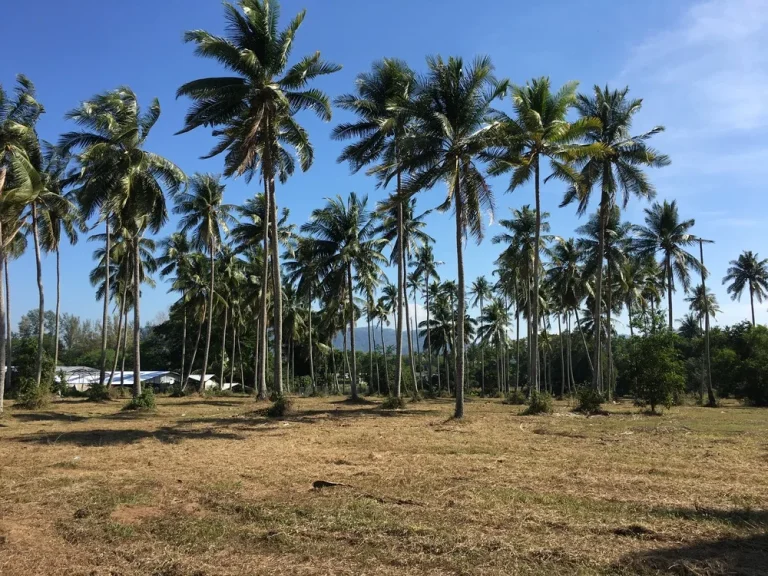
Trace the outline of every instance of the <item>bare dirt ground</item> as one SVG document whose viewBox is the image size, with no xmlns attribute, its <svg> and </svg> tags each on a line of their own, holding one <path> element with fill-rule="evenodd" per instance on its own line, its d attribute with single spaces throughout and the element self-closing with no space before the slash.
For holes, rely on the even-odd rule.
<svg viewBox="0 0 768 576">
<path fill-rule="evenodd" d="M 451 421 L 452 404 L 447 400 L 417 402 L 398 412 L 380 411 L 377 402 L 354 406 L 338 398 L 296 399 L 294 413 L 282 419 L 269 419 L 251 398 L 161 398 L 155 413 L 124 414 L 121 401 L 97 405 L 79 401 L 59 401 L 40 413 L 10 409 L 0 423 L 0 575 L 211 576 L 270 574 L 487 574 L 588 575 L 609 574 L 768 575 L 768 411 L 727 404 L 720 408 L 678 407 L 658 417 L 644 415 L 628 402 L 609 407 L 610 415 L 587 418 L 572 414 L 563 402 L 553 416 L 519 417 L 520 408 L 478 398 L 468 402 L 465 422 Z M 313 489 L 315 481 L 341 484 Z"/>
</svg>

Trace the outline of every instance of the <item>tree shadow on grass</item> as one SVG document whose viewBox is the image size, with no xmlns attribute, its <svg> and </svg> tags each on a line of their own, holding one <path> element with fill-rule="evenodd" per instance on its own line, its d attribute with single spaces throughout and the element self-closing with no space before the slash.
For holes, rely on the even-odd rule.
<svg viewBox="0 0 768 576">
<path fill-rule="evenodd" d="M 50 411 L 46 411 L 42 412 L 20 412 L 12 413 L 12 417 L 16 420 L 24 422 L 55 421 L 66 422 L 81 422 L 89 419 L 90 417 Z"/>
<path fill-rule="evenodd" d="M 20 443 L 48 445 L 64 444 L 88 447 L 123 445 L 132 444 L 147 439 L 155 439 L 166 444 L 178 444 L 185 440 L 243 440 L 243 436 L 230 432 L 221 432 L 211 428 L 202 430 L 196 429 L 189 430 L 173 427 L 163 427 L 156 430 L 126 429 L 101 429 L 64 432 L 59 434 L 49 433 L 37 433 L 20 436 L 11 439 Z"/>
<path fill-rule="evenodd" d="M 676 574 L 688 576 L 706 575 L 711 576 L 763 576 L 768 573 L 768 533 L 742 537 L 731 537 L 714 540 L 704 540 L 680 546 L 636 552 L 623 556 L 614 567 L 616 573 L 647 574 Z"/>
</svg>

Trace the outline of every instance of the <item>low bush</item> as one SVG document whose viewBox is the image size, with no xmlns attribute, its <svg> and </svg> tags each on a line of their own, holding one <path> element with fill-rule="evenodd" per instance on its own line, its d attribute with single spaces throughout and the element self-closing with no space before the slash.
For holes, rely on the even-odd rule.
<svg viewBox="0 0 768 576">
<path fill-rule="evenodd" d="M 48 386 L 44 384 L 36 385 L 35 380 L 24 378 L 20 383 L 18 392 L 16 398 L 16 406 L 26 409 L 33 410 L 38 410 L 47 406 L 50 402 L 50 394 Z"/>
<path fill-rule="evenodd" d="M 283 395 L 276 395 L 273 393 L 272 397 L 274 397 L 273 404 L 267 409 L 266 414 L 269 417 L 276 418 L 283 417 L 291 411 L 292 407 L 292 401 L 287 397 Z"/>
<path fill-rule="evenodd" d="M 553 412 L 553 400 L 551 395 L 545 392 L 539 392 L 533 391 L 530 396 L 527 407 L 522 413 L 522 415 L 527 415 L 550 414 Z"/>
<path fill-rule="evenodd" d="M 156 407 L 156 403 L 154 391 L 151 387 L 146 387 L 140 395 L 134 397 L 124 406 L 123 410 L 130 411 L 135 411 L 154 410 Z"/>
<path fill-rule="evenodd" d="M 503 399 L 502 403 L 508 405 L 522 405 L 526 403 L 526 399 L 525 395 L 522 390 L 518 389 L 514 389 Z"/>
<path fill-rule="evenodd" d="M 381 403 L 381 408 L 385 410 L 391 410 L 404 409 L 406 406 L 406 401 L 403 397 L 389 396 Z"/>
<path fill-rule="evenodd" d="M 602 404 L 605 400 L 602 394 L 597 390 L 590 386 L 583 386 L 578 391 L 576 396 L 577 400 L 577 403 L 574 411 L 579 412 L 586 415 L 599 414 L 603 412 L 602 408 Z"/>
<path fill-rule="evenodd" d="M 235 394 L 232 390 L 222 390 L 217 387 L 212 388 L 204 390 L 203 396 L 207 398 L 222 397 L 231 397 Z"/>
<path fill-rule="evenodd" d="M 109 386 L 109 397 L 114 400 L 123 399 L 129 396 L 130 392 L 129 388 L 125 386 Z"/>
<path fill-rule="evenodd" d="M 89 402 L 103 402 L 107 401 L 111 399 L 110 391 L 106 385 L 95 382 L 90 386 L 86 392 L 86 396 Z"/>
</svg>

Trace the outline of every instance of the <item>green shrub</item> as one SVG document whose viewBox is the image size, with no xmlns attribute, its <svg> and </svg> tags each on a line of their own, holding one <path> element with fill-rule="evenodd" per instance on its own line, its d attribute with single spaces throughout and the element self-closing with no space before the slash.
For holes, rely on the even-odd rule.
<svg viewBox="0 0 768 576">
<path fill-rule="evenodd" d="M 639 339 L 631 353 L 634 357 L 635 374 L 634 391 L 637 403 L 641 405 L 649 405 L 653 414 L 658 406 L 671 407 L 677 395 L 681 394 L 685 386 L 685 368 L 674 345 L 675 335 L 666 331 L 648 336 Z"/>
<path fill-rule="evenodd" d="M 111 398 L 110 390 L 103 384 L 95 382 L 87 389 L 86 394 L 88 401 L 93 402 L 102 402 L 110 400 Z"/>
<path fill-rule="evenodd" d="M 391 410 L 404 409 L 406 406 L 406 401 L 403 397 L 389 396 L 381 403 L 381 409 L 387 410 Z"/>
<path fill-rule="evenodd" d="M 526 402 L 526 397 L 522 390 L 518 389 L 514 389 L 503 399 L 502 403 L 508 405 L 524 405 Z"/>
<path fill-rule="evenodd" d="M 549 393 L 532 391 L 530 396 L 527 408 L 523 411 L 522 415 L 527 415 L 550 414 L 553 412 L 553 401 L 552 397 Z"/>
<path fill-rule="evenodd" d="M 203 396 L 208 398 L 221 397 L 231 397 L 235 394 L 230 390 L 222 390 L 217 387 L 212 388 L 204 390 Z"/>
<path fill-rule="evenodd" d="M 121 399 L 128 397 L 130 390 L 127 386 L 110 386 L 108 390 L 110 399 L 116 400 Z"/>
<path fill-rule="evenodd" d="M 129 411 L 132 410 L 136 411 L 145 410 L 154 410 L 156 407 L 156 403 L 154 391 L 151 387 L 145 387 L 140 395 L 134 397 L 124 406 L 123 410 Z"/>
<path fill-rule="evenodd" d="M 268 417 L 277 418 L 283 417 L 291 411 L 293 402 L 287 396 L 281 395 L 276 395 L 273 393 L 274 400 L 272 405 L 267 409 L 266 414 Z"/>
<path fill-rule="evenodd" d="M 582 386 L 577 392 L 577 404 L 574 411 L 589 415 L 603 413 L 602 404 L 605 400 L 602 394 L 597 390 L 590 386 Z"/>
<path fill-rule="evenodd" d="M 20 379 L 18 392 L 16 398 L 18 407 L 30 410 L 38 410 L 47 406 L 50 402 L 50 394 L 48 386 L 42 383 L 38 386 L 35 381 L 29 378 Z"/>
</svg>

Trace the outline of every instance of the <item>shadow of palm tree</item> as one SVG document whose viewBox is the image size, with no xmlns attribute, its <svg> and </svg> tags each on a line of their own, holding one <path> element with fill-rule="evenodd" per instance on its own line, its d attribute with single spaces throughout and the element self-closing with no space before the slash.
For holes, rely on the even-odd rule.
<svg viewBox="0 0 768 576">
<path fill-rule="evenodd" d="M 95 446 L 107 446 L 131 444 L 147 439 L 152 438 L 168 444 L 178 444 L 185 440 L 242 440 L 243 436 L 230 432 L 221 432 L 211 428 L 202 430 L 196 429 L 191 430 L 169 427 L 163 427 L 156 430 L 126 429 L 101 429 L 64 432 L 58 435 L 50 433 L 35 433 L 12 438 L 13 441 L 28 444 L 41 444 L 45 445 L 66 444 L 86 447 Z"/>
<path fill-rule="evenodd" d="M 12 417 L 17 420 L 24 422 L 51 421 L 72 422 L 81 422 L 89 419 L 89 417 L 50 411 L 46 411 L 42 412 L 21 412 L 13 413 Z"/>
</svg>

